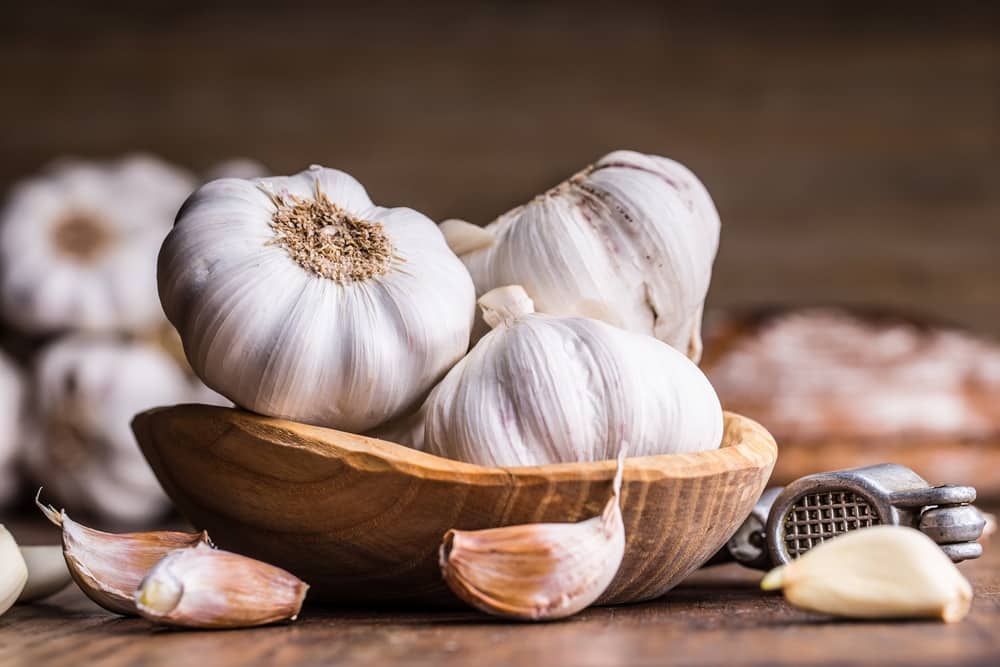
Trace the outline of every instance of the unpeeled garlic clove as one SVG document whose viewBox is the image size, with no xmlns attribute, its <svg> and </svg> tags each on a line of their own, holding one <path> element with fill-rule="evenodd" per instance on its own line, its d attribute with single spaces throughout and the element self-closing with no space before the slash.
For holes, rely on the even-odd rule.
<svg viewBox="0 0 1000 667">
<path fill-rule="evenodd" d="M 113 612 L 128 615 L 138 614 L 133 600 L 136 589 L 148 571 L 170 551 L 200 544 L 211 545 L 207 532 L 193 533 L 170 531 L 156 531 L 122 534 L 113 534 L 95 530 L 73 521 L 66 513 L 42 504 L 36 499 L 36 504 L 51 522 L 62 528 L 63 555 L 72 578 L 89 598 L 102 607 Z"/>
<path fill-rule="evenodd" d="M 45 598 L 58 592 L 67 586 L 72 580 L 61 546 L 52 545 L 50 546 L 29 546 L 21 547 L 21 553 L 26 563 L 28 574 L 27 582 L 18 599 L 17 603 L 28 603 Z"/>
<path fill-rule="evenodd" d="M 930 538 L 915 529 L 898 526 L 877 526 L 851 532 L 821 544 L 790 563 L 771 570 L 761 581 L 763 590 L 782 589 L 787 600 L 797 607 L 840 616 L 860 618 L 937 618 L 949 623 L 961 620 L 968 613 L 973 595 L 971 587 L 952 562 Z"/>
<path fill-rule="evenodd" d="M 440 567 L 446 583 L 459 598 L 482 611 L 499 616 L 527 620 L 549 620 L 567 617 L 589 606 L 605 591 L 617 572 L 624 554 L 625 534 L 619 501 L 624 457 L 622 452 L 613 483 L 613 492 L 601 515 L 576 523 L 538 523 L 472 531 L 451 530 L 445 536 L 439 554 Z"/>
<path fill-rule="evenodd" d="M 6 612 L 18 598 L 25 586 L 28 578 L 28 570 L 21 552 L 12 536 L 2 524 L 0 524 L 0 615 Z"/>
<path fill-rule="evenodd" d="M 169 553 L 145 577 L 135 595 L 136 605 L 140 614 L 149 620 L 169 625 L 197 628 L 233 628 L 257 626 L 287 620 L 296 620 L 309 586 L 283 569 L 240 555 L 199 545 Z"/>
</svg>

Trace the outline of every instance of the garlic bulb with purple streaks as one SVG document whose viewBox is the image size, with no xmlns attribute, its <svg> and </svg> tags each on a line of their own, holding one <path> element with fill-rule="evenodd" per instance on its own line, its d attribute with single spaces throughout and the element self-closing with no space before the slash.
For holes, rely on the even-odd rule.
<svg viewBox="0 0 1000 667">
<path fill-rule="evenodd" d="M 701 355 L 700 320 L 719 239 L 720 219 L 710 196 L 696 176 L 683 165 L 663 157 L 617 150 L 533 200 L 510 211 L 482 229 L 454 219 L 441 224 L 442 230 L 470 271 L 479 296 L 498 286 L 521 284 L 540 312 L 562 316 L 581 316 L 599 319 L 630 331 L 652 335 L 697 361 Z"/>
</svg>

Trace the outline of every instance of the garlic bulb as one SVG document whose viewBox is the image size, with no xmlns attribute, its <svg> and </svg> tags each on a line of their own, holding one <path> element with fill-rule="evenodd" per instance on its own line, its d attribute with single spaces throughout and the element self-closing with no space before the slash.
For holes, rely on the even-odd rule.
<svg viewBox="0 0 1000 667">
<path fill-rule="evenodd" d="M 109 163 L 65 162 L 15 186 L 0 216 L 0 305 L 6 318 L 21 330 L 38 333 L 67 329 L 106 330 L 139 330 L 157 326 L 164 317 L 155 295 L 155 256 L 181 203 L 194 187 L 193 177 L 152 157 L 134 156 Z"/>
<path fill-rule="evenodd" d="M 25 445 L 24 458 L 34 478 L 68 505 L 120 521 L 137 522 L 157 516 L 168 507 L 168 501 L 135 442 L 129 424 L 136 413 L 153 407 L 187 402 L 192 387 L 183 373 L 166 353 L 151 345 L 75 336 L 62 339 L 42 351 L 35 369 L 36 402 L 40 433 Z"/>
<path fill-rule="evenodd" d="M 15 467 L 23 433 L 24 384 L 19 371 L 13 362 L 0 352 L 0 506 L 12 499 L 18 489 L 18 481 Z"/>
<path fill-rule="evenodd" d="M 697 361 L 701 353 L 700 321 L 719 238 L 720 220 L 708 192 L 694 174 L 682 165 L 666 158 L 618 150 L 526 204 L 509 211 L 482 230 L 460 221 L 442 222 L 442 230 L 471 273 L 479 295 L 501 285 L 522 284 L 540 312 L 563 316 L 584 316 L 599 319 L 628 330 L 655 336 Z"/>
<path fill-rule="evenodd" d="M 534 314 L 529 296 L 517 285 L 492 290 L 480 299 L 484 320 L 494 328 L 448 374 L 432 392 L 424 405 L 424 449 L 437 455 L 484 465 L 513 466 L 614 459 L 622 441 L 630 442 L 630 456 L 703 451 L 720 446 L 723 422 L 720 403 L 707 379 L 687 357 L 655 338 L 622 330 L 601 321 L 576 317 L 565 318 Z"/>
<path fill-rule="evenodd" d="M 314 166 L 296 176 L 249 180 L 223 179 L 204 185 L 187 201 L 161 251 L 159 265 L 160 296 L 167 316 L 180 332 L 190 364 L 207 385 L 244 408 L 267 415 L 358 432 L 375 427 L 416 405 L 433 385 L 467 350 L 474 308 L 474 288 L 468 274 L 431 220 L 411 209 L 375 207 L 362 185 L 344 172 Z"/>
</svg>

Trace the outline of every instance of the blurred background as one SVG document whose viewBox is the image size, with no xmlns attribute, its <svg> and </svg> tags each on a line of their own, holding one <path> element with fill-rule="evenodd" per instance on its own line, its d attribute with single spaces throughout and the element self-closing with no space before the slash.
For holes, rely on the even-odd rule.
<svg viewBox="0 0 1000 667">
<path fill-rule="evenodd" d="M 409 205 L 438 220 L 455 216 L 483 224 L 616 148 L 666 155 L 687 164 L 706 183 L 720 211 L 724 229 L 708 304 L 714 309 L 829 303 L 900 308 L 963 325 L 990 338 L 1000 334 L 1000 10 L 989 3 L 809 3 L 698 3 L 500 2 L 340 3 L 149 0 L 136 2 L 33 2 L 6 6 L 0 26 L 0 190 L 8 197 L 25 178 L 44 178 L 54 161 L 67 157 L 104 161 L 141 151 L 173 166 L 192 187 L 225 160 L 248 157 L 270 173 L 293 173 L 314 162 L 343 169 L 357 177 L 381 205 Z M 8 313 L 1 344 L 29 377 L 55 333 L 12 324 Z M 149 340 L 150 335 L 115 332 L 118 341 Z"/>
</svg>

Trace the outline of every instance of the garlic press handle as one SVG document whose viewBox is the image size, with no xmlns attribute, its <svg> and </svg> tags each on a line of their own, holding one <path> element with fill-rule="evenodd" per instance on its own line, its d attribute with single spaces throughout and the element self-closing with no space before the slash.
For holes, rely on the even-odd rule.
<svg viewBox="0 0 1000 667">
<path fill-rule="evenodd" d="M 769 570 L 773 565 L 767 546 L 765 531 L 768 516 L 775 500 L 780 494 L 784 487 L 772 487 L 765 490 L 746 519 L 727 542 L 704 566 L 708 566 L 730 562 L 737 562 L 746 567 L 754 569 Z"/>
</svg>

